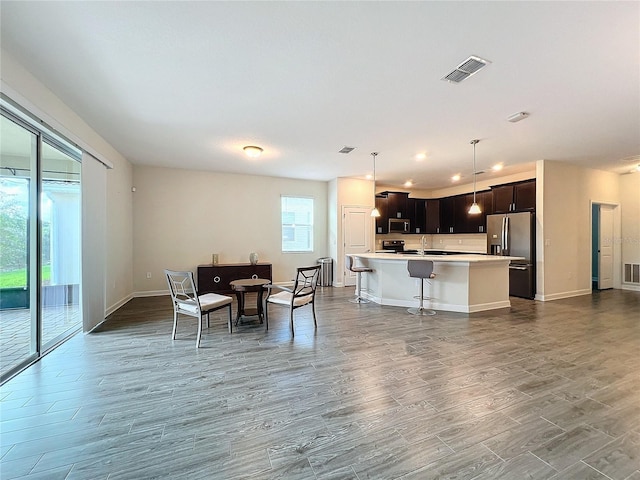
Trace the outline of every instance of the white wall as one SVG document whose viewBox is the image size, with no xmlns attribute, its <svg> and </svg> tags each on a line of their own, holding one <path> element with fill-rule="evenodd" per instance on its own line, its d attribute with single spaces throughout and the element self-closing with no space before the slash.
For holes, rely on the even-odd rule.
<svg viewBox="0 0 640 480">
<path fill-rule="evenodd" d="M 619 185 L 620 175 L 614 173 L 582 168 L 572 164 L 553 161 L 542 161 L 537 184 L 542 200 L 537 209 L 538 235 L 537 264 L 538 272 L 537 299 L 549 300 L 591 293 L 591 203 L 621 204 Z M 614 275 L 619 287 L 620 269 L 620 253 L 618 248 L 617 261 L 614 265 Z M 619 207 L 618 218 L 614 228 L 619 236 L 620 228 Z"/>
<path fill-rule="evenodd" d="M 0 74 L 2 91 L 15 102 L 88 151 L 97 158 L 113 166 L 107 173 L 107 237 L 106 242 L 107 248 L 106 293 L 107 314 L 131 298 L 133 289 L 132 248 L 132 209 L 130 192 L 132 173 L 131 165 L 128 161 L 45 86 L 11 56 L 2 49 L 1 54 Z"/>
<path fill-rule="evenodd" d="M 345 269 L 342 212 L 343 207 L 365 207 L 373 209 L 375 204 L 375 199 L 373 181 L 349 178 L 338 178 L 335 182 L 335 187 L 331 187 L 336 190 L 336 212 L 335 225 L 330 228 L 335 228 L 336 234 L 336 239 L 335 258 L 332 251 L 332 256 L 334 260 L 334 277 L 333 282 L 334 286 L 343 286 Z M 371 238 L 373 243 L 375 238 L 375 222 L 373 217 L 371 217 Z M 375 248 L 373 244 L 371 248 Z"/>
<path fill-rule="evenodd" d="M 248 263 L 250 252 L 257 252 L 260 262 L 273 263 L 273 282 L 289 282 L 294 276 L 296 267 L 316 264 L 319 257 L 327 256 L 327 201 L 328 183 L 261 176 L 254 176 L 142 166 L 135 166 L 133 172 L 135 192 L 133 196 L 134 226 L 133 268 L 134 274 L 134 296 L 164 293 L 168 289 L 163 273 L 164 268 L 196 271 L 199 264 L 210 264 L 213 252 L 219 254 L 219 263 Z M 314 197 L 316 216 L 314 220 L 314 253 L 281 253 L 280 201 L 281 195 Z"/>
<path fill-rule="evenodd" d="M 636 264 L 640 264 L 640 172 L 620 176 L 621 221 L 621 237 L 620 242 L 621 246 L 622 264 L 629 263 Z M 640 286 L 636 285 L 631 285 L 622 283 L 622 288 L 636 290 L 640 291 Z"/>
</svg>

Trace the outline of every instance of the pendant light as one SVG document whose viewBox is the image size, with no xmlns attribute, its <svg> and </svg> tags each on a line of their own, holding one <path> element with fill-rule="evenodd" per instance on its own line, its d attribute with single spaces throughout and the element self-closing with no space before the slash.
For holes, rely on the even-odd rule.
<svg viewBox="0 0 640 480">
<path fill-rule="evenodd" d="M 380 217 L 380 213 L 379 211 L 375 206 L 375 198 L 376 176 L 376 170 L 375 166 L 376 162 L 376 157 L 378 154 L 378 152 L 372 152 L 371 154 L 373 158 L 373 179 L 374 201 L 374 207 L 372 211 L 371 212 L 371 217 Z"/>
<path fill-rule="evenodd" d="M 476 201 L 476 144 L 480 141 L 477 139 L 475 139 L 470 142 L 473 146 L 473 202 L 468 212 L 468 213 L 472 215 L 481 213 L 481 210 L 479 206 Z"/>
</svg>

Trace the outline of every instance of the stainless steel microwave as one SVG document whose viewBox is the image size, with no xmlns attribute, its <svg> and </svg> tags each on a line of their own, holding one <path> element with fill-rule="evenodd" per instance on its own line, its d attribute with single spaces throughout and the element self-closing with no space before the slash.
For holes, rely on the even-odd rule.
<svg viewBox="0 0 640 480">
<path fill-rule="evenodd" d="M 390 218 L 389 221 L 389 227 L 388 229 L 389 233 L 410 233 L 410 222 L 408 219 Z"/>
</svg>

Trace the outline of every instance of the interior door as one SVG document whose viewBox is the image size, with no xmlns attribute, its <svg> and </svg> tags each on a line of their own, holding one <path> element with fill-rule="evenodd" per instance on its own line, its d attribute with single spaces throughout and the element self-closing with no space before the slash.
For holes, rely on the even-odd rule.
<svg viewBox="0 0 640 480">
<path fill-rule="evenodd" d="M 368 253 L 372 251 L 372 231 L 374 227 L 373 218 L 371 215 L 371 207 L 343 207 L 343 255 L 362 253 Z M 350 271 L 344 271 L 344 286 L 352 286 L 356 284 L 356 274 Z M 344 266 L 344 257 L 340 264 Z"/>
<path fill-rule="evenodd" d="M 598 289 L 608 289 L 613 288 L 613 228 L 614 218 L 613 213 L 614 207 L 607 205 L 600 205 L 600 218 L 598 238 L 598 266 L 599 270 L 598 283 Z"/>
</svg>

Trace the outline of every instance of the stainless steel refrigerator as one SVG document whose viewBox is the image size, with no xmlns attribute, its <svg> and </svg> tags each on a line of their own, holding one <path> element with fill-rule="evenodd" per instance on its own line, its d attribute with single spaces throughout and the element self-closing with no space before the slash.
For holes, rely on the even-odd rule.
<svg viewBox="0 0 640 480">
<path fill-rule="evenodd" d="M 509 295 L 533 299 L 536 291 L 535 262 L 535 217 L 533 212 L 520 212 L 522 213 L 496 214 L 487 216 L 487 253 L 491 255 L 498 255 L 524 257 L 524 260 L 512 261 L 509 266 Z"/>
</svg>

